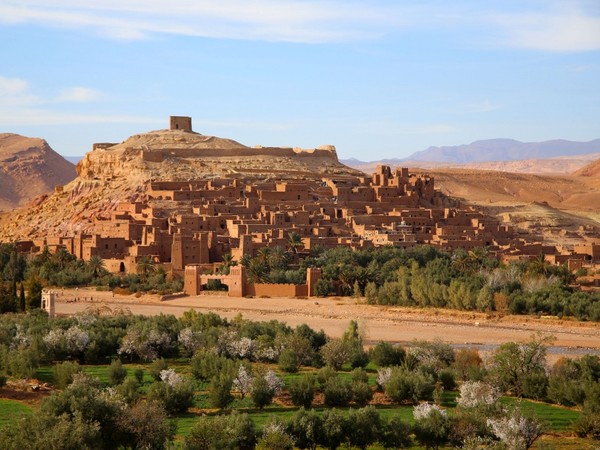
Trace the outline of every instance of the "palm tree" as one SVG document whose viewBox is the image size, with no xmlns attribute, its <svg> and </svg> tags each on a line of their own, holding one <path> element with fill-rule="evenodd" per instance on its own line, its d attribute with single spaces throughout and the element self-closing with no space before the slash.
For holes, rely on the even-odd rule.
<svg viewBox="0 0 600 450">
<path fill-rule="evenodd" d="M 146 279 L 149 273 L 152 273 L 156 271 L 156 266 L 154 260 L 147 256 L 146 256 L 138 260 L 136 266 L 138 274 L 144 279 Z"/>
<path fill-rule="evenodd" d="M 304 248 L 304 244 L 302 241 L 302 237 L 296 232 L 292 232 L 288 234 L 288 239 L 287 246 L 290 251 L 296 254 L 302 249 Z"/>
<path fill-rule="evenodd" d="M 104 262 L 99 256 L 95 255 L 90 258 L 90 259 L 87 264 L 89 269 L 92 273 L 94 278 L 98 277 L 100 273 L 104 273 L 106 271 L 105 267 Z"/>
<path fill-rule="evenodd" d="M 257 250 L 256 254 L 257 254 L 256 258 L 260 260 L 261 262 L 266 263 L 268 262 L 271 251 L 272 250 L 268 247 L 262 247 Z"/>
<path fill-rule="evenodd" d="M 285 250 L 281 246 L 277 246 L 272 248 L 270 253 L 269 260 L 269 264 L 271 269 L 282 269 L 282 270 L 286 269 L 289 261 L 289 257 Z"/>
<path fill-rule="evenodd" d="M 224 275 L 228 275 L 230 272 L 230 268 L 237 265 L 237 261 L 234 260 L 231 254 L 232 253 L 227 253 L 222 256 L 223 262 L 222 266 L 220 267 L 219 272 Z"/>
</svg>

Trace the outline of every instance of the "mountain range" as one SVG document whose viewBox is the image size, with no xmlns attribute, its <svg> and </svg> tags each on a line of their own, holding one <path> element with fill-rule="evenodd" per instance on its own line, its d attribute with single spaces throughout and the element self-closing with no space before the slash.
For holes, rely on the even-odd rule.
<svg viewBox="0 0 600 450">
<path fill-rule="evenodd" d="M 404 158 L 385 159 L 378 161 L 361 161 L 356 159 L 342 160 L 345 164 L 355 167 L 362 165 L 378 163 L 382 164 L 395 165 L 407 162 L 416 163 L 431 163 L 437 166 L 443 163 L 448 163 L 452 165 L 459 165 L 482 162 L 499 161 L 532 160 L 600 153 L 600 138 L 587 142 L 580 142 L 564 140 L 553 140 L 542 142 L 534 142 L 526 143 L 511 139 L 490 139 L 476 141 L 469 144 L 454 146 L 430 147 L 424 150 L 416 152 Z"/>
</svg>

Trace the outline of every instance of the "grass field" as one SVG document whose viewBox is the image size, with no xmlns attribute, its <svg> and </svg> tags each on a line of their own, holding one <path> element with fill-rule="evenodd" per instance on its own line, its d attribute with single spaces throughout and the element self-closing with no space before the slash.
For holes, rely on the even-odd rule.
<svg viewBox="0 0 600 450">
<path fill-rule="evenodd" d="M 597 442 L 571 437 L 570 430 L 580 414 L 577 410 L 539 402 L 503 397 L 500 401 L 506 405 L 518 405 L 525 411 L 536 415 L 546 426 L 546 435 L 533 448 L 579 449 L 597 448 Z M 196 397 L 193 412 L 176 416 L 171 419 L 176 426 L 177 443 L 181 442 L 184 437 L 188 434 L 200 415 L 207 414 L 211 416 L 219 412 L 209 409 L 207 388 L 208 384 L 195 381 Z M 236 397 L 230 408 L 249 414 L 257 429 L 262 428 L 267 421 L 275 417 L 287 422 L 295 413 L 298 408 L 272 405 L 262 410 L 253 407 L 251 399 L 247 396 L 244 400 Z M 17 401 L 0 399 L 0 427 L 13 425 L 21 414 L 32 413 L 32 408 Z M 375 405 L 381 417 L 388 419 L 396 414 L 405 422 L 414 423 L 412 406 L 384 405 Z M 103 385 L 109 386 L 108 365 L 82 365 L 82 371 L 99 379 Z M 129 377 L 133 377 L 135 369 L 144 369 L 144 374 L 141 392 L 145 393 L 153 380 L 149 370 L 150 364 L 124 364 Z M 191 376 L 189 362 L 185 360 L 170 360 L 167 365 L 182 374 Z M 443 392 L 442 405 L 451 412 L 456 406 L 457 392 Z M 37 371 L 37 379 L 53 384 L 52 366 L 42 366 Z M 305 373 L 314 373 L 314 369 L 303 369 L 301 373 L 281 375 L 286 384 Z M 367 372 L 370 386 L 375 386 L 376 372 L 371 369 Z M 338 372 L 342 378 L 351 379 L 349 370 Z M 320 406 L 315 409 L 321 414 L 327 409 Z M 339 408 L 347 414 L 350 408 Z"/>
<path fill-rule="evenodd" d="M 0 428 L 13 424 L 24 414 L 32 414 L 32 408 L 20 402 L 13 400 L 4 399 L 0 399 Z"/>
</svg>

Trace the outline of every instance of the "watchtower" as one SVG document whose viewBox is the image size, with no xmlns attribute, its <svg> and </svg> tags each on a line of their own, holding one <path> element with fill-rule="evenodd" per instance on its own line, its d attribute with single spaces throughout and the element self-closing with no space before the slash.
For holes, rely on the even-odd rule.
<svg viewBox="0 0 600 450">
<path fill-rule="evenodd" d="M 178 130 L 192 132 L 192 118 L 185 116 L 170 116 L 170 130 Z"/>
<path fill-rule="evenodd" d="M 41 309 L 46 311 L 51 319 L 55 316 L 55 294 L 53 291 L 43 290 L 41 297 Z"/>
</svg>

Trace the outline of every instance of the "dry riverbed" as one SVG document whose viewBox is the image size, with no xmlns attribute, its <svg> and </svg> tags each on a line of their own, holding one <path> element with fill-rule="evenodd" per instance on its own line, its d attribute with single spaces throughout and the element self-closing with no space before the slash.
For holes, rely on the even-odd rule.
<svg viewBox="0 0 600 450">
<path fill-rule="evenodd" d="M 535 332 L 554 336 L 554 341 L 549 350 L 549 360 L 553 361 L 562 355 L 575 356 L 586 353 L 600 354 L 600 324 L 544 317 L 526 316 L 501 316 L 459 311 L 378 306 L 362 304 L 351 298 L 316 298 L 304 299 L 282 298 L 230 298 L 225 295 L 206 294 L 161 301 L 158 295 L 125 296 L 85 289 L 59 291 L 56 309 L 57 315 L 70 315 L 87 310 L 108 313 L 121 311 L 144 315 L 169 314 L 180 316 L 190 308 L 202 312 L 212 312 L 229 319 L 239 314 L 250 320 L 278 320 L 294 326 L 304 323 L 316 329 L 323 329 L 330 336 L 339 337 L 347 327 L 350 320 L 357 320 L 364 332 L 366 343 L 372 344 L 380 340 L 405 344 L 415 339 L 433 340 L 437 338 L 456 346 L 476 347 L 485 352 L 504 342 L 528 340 Z"/>
</svg>

